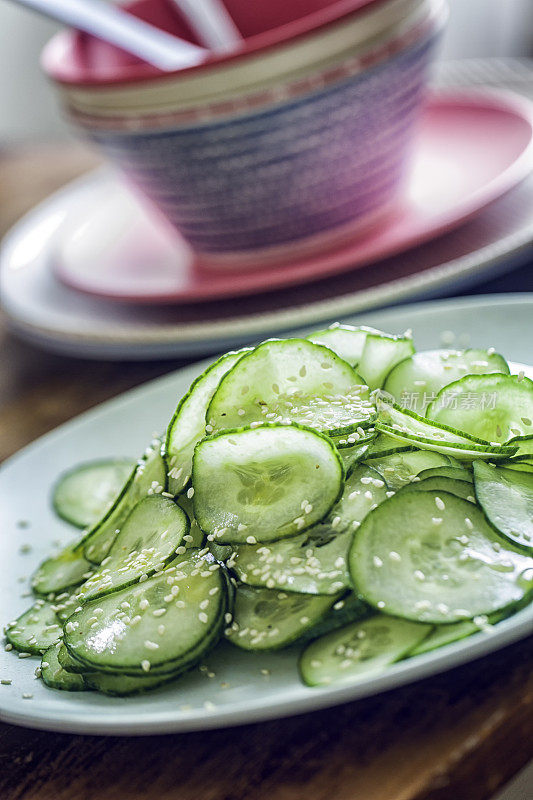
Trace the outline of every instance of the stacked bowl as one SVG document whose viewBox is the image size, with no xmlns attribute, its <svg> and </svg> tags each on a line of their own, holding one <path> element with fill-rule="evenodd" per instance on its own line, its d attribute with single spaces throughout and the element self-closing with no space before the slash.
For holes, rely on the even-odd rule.
<svg viewBox="0 0 533 800">
<path fill-rule="evenodd" d="M 274 0 L 260 5 L 244 0 L 227 0 L 226 5 L 244 38 L 242 47 L 232 54 L 212 55 L 202 66 L 166 74 L 102 42 L 77 32 L 62 32 L 50 44 L 44 54 L 44 66 L 59 88 L 68 115 L 163 213 L 194 249 L 200 268 L 237 270 L 257 268 L 330 247 L 383 222 L 394 208 L 423 104 L 429 69 L 446 15 L 444 0 Z M 127 6 L 130 12 L 182 37 L 195 39 L 169 0 L 136 0 Z"/>
</svg>

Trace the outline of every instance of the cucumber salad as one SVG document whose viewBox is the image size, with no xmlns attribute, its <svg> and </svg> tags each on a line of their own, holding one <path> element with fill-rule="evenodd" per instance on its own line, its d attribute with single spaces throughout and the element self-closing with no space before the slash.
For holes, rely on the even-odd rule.
<svg viewBox="0 0 533 800">
<path fill-rule="evenodd" d="M 58 478 L 53 491 L 52 504 L 58 516 L 83 530 L 72 543 L 43 562 L 32 575 L 33 606 L 5 626 L 6 649 L 41 658 L 36 673 L 48 687 L 70 691 L 92 690 L 122 696 L 143 692 L 169 682 L 202 662 L 207 652 L 224 642 L 245 651 L 268 651 L 292 646 L 303 683 L 313 687 L 353 682 L 473 634 L 482 635 L 533 600 L 533 382 L 521 372 L 512 376 L 506 360 L 492 349 L 415 351 L 411 334 L 393 335 L 372 329 L 337 324 L 304 338 L 275 339 L 222 356 L 198 377 L 178 404 L 165 435 L 151 442 L 136 464 L 123 459 L 83 463 Z"/>
</svg>

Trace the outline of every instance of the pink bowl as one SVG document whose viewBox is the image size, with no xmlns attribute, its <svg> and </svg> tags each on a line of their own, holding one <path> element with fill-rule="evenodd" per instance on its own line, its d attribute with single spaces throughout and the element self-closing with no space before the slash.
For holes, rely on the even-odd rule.
<svg viewBox="0 0 533 800">
<path fill-rule="evenodd" d="M 121 168 L 130 181 L 166 215 L 196 251 L 204 268 L 252 268 L 323 248 L 375 225 L 388 211 L 398 191 L 423 103 L 429 68 L 445 14 L 441 0 L 348 0 L 328 4 L 325 0 L 273 1 L 262 5 L 259 19 L 245 0 L 227 0 L 228 7 L 246 40 L 242 51 L 178 73 L 164 74 L 108 45 L 74 31 L 53 39 L 44 54 L 44 66 L 58 84 L 69 117 Z M 184 37 L 193 38 L 165 0 L 141 0 L 129 6 L 130 11 Z M 303 7 L 314 11 L 299 19 Z"/>
</svg>

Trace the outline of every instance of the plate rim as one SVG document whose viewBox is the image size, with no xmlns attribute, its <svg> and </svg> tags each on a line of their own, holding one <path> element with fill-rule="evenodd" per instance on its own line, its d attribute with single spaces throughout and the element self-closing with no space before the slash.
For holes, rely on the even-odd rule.
<svg viewBox="0 0 533 800">
<path fill-rule="evenodd" d="M 414 662 L 405 661 L 388 668 L 384 673 L 357 683 L 321 688 L 304 687 L 305 693 L 292 698 L 282 697 L 273 702 L 268 697 L 251 709 L 244 700 L 245 706 L 209 711 L 202 707 L 180 714 L 179 709 L 151 714 L 141 708 L 136 721 L 129 719 L 121 720 L 116 714 L 99 711 L 97 718 L 85 718 L 86 709 L 76 709 L 70 714 L 66 712 L 33 714 L 30 707 L 15 711 L 4 709 L 0 695 L 0 720 L 32 728 L 82 734 L 117 735 L 139 735 L 173 733 L 246 724 L 305 713 L 379 694 L 429 677 L 465 663 L 469 663 L 522 639 L 533 632 L 533 604 L 501 622 L 491 633 L 481 633 L 418 657 Z M 10 467 L 40 448 L 48 446 L 58 436 L 68 436 L 79 427 L 98 423 L 100 417 L 132 400 L 141 401 L 152 392 L 159 392 L 181 377 L 187 382 L 213 359 L 204 359 L 200 361 L 151 380 L 118 395 L 80 414 L 22 448 L 0 465 L 0 483 Z M 450 299 L 413 304 L 422 313 L 435 305 L 477 309 L 497 306 L 507 308 L 521 304 L 533 308 L 533 292 L 525 294 L 476 296 Z M 118 711 L 127 698 L 107 698 L 109 705 L 107 710 Z M 406 308 L 412 313 L 411 305 Z"/>
</svg>

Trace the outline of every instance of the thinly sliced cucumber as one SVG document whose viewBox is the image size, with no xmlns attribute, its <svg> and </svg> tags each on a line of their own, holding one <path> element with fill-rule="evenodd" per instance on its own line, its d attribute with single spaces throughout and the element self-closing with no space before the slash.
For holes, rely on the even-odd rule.
<svg viewBox="0 0 533 800">
<path fill-rule="evenodd" d="M 348 477 L 357 464 L 367 457 L 371 447 L 370 443 L 363 444 L 355 445 L 351 447 L 338 449 L 339 454 L 343 464 L 345 472 Z"/>
<path fill-rule="evenodd" d="M 524 436 L 518 436 L 514 437 L 507 442 L 506 443 L 507 446 L 513 446 L 518 448 L 512 458 L 513 461 L 522 461 L 531 463 L 533 466 L 533 435 L 528 435 Z"/>
<path fill-rule="evenodd" d="M 378 434 L 370 446 L 367 458 L 373 458 L 377 456 L 381 457 L 398 453 L 412 451 L 418 449 L 413 445 L 407 444 L 403 444 L 395 438 L 383 433 L 378 433 Z"/>
<path fill-rule="evenodd" d="M 94 668 L 90 668 L 85 664 L 74 658 L 64 645 L 63 643 L 58 650 L 58 661 L 61 667 L 67 672 L 74 674 L 85 675 L 95 671 Z"/>
<path fill-rule="evenodd" d="M 243 357 L 222 379 L 210 403 L 207 414 L 208 430 L 222 431 L 262 421 L 297 422 L 320 431 L 330 433 L 347 433 L 370 423 L 375 416 L 375 409 L 369 398 L 368 389 L 352 367 L 326 347 L 302 339 L 268 340 Z"/>
<path fill-rule="evenodd" d="M 410 483 L 404 486 L 401 491 L 419 491 L 442 492 L 448 492 L 473 503 L 476 503 L 472 482 L 439 476 L 422 479 L 417 482 Z"/>
<path fill-rule="evenodd" d="M 37 600 L 34 605 L 6 627 L 5 632 L 6 640 L 18 651 L 37 654 L 42 652 L 58 642 L 61 636 L 62 632 L 51 603 L 43 600 Z"/>
<path fill-rule="evenodd" d="M 440 424 L 446 424 L 468 434 L 485 439 L 493 443 L 506 443 L 511 437 L 533 434 L 533 382 L 526 377 L 496 374 L 491 375 L 470 375 L 452 383 L 442 389 L 435 400 L 428 406 L 426 416 Z"/>
<path fill-rule="evenodd" d="M 81 675 L 68 672 L 61 666 L 58 656 L 60 648 L 55 645 L 48 648 L 43 655 L 40 666 L 41 670 L 41 677 L 43 681 L 48 687 L 65 691 L 84 691 L 88 688 L 84 679 Z M 60 646 L 64 649 L 64 645 Z"/>
<path fill-rule="evenodd" d="M 417 352 L 397 364 L 389 374 L 385 382 L 384 389 L 395 397 L 396 401 L 405 405 L 412 410 L 423 414 L 427 406 L 436 396 L 442 388 L 468 374 L 509 373 L 509 367 L 505 359 L 498 353 L 477 349 L 461 350 L 437 350 Z"/>
<path fill-rule="evenodd" d="M 339 455 L 331 440 L 315 431 L 296 425 L 274 425 L 224 432 L 204 440 L 197 445 L 193 461 L 193 480 L 195 516 L 201 528 L 220 543 L 246 543 L 267 542 L 293 536 L 317 523 L 327 515 L 342 491 L 343 469 Z"/>
<path fill-rule="evenodd" d="M 233 644 L 245 650 L 271 650 L 286 647 L 299 639 L 323 619 L 339 599 L 339 595 L 334 596 L 312 595 L 253 587 L 242 584 L 237 589 L 234 606 L 232 626 L 226 630 L 226 638 Z"/>
<path fill-rule="evenodd" d="M 471 472 L 463 467 L 455 466 L 441 466 L 422 470 L 418 475 L 421 481 L 434 477 L 443 477 L 463 481 L 467 481 L 473 484 L 473 477 Z"/>
<path fill-rule="evenodd" d="M 197 661 L 219 636 L 226 609 L 226 581 L 219 564 L 202 550 L 195 554 L 192 550 L 188 558 L 146 581 L 86 603 L 80 611 L 74 613 L 65 625 L 64 642 L 71 655 L 79 661 L 102 672 L 137 676 L 145 674 L 169 674 L 190 666 Z"/>
<path fill-rule="evenodd" d="M 350 623 L 364 619 L 375 614 L 374 610 L 364 601 L 353 592 L 349 592 L 348 594 L 344 594 L 333 606 L 323 619 L 301 636 L 301 642 L 312 641 Z"/>
<path fill-rule="evenodd" d="M 113 506 L 103 518 L 88 531 L 82 542 L 84 557 L 96 564 L 100 564 L 107 555 L 116 536 L 130 512 L 139 500 L 148 495 L 160 492 L 166 487 L 166 466 L 160 451 L 160 443 L 157 439 L 153 445 L 142 458 L 124 486 L 120 495 Z"/>
<path fill-rule="evenodd" d="M 389 666 L 399 660 L 425 638 L 431 630 L 431 626 L 416 622 L 412 622 L 379 614 L 348 625 L 311 642 L 302 653 L 299 662 L 299 669 L 303 682 L 309 686 L 325 686 L 345 682 L 354 682 L 382 672 Z"/>
<path fill-rule="evenodd" d="M 107 556 L 98 570 L 79 588 L 78 599 L 83 602 L 124 588 L 161 570 L 175 555 L 190 527 L 189 520 L 184 510 L 170 499 L 157 495 L 153 495 L 138 502 L 126 519 Z"/>
<path fill-rule="evenodd" d="M 225 354 L 211 365 L 192 383 L 190 389 L 180 401 L 168 426 L 165 445 L 165 455 L 168 467 L 168 485 L 170 493 L 179 494 L 188 483 L 192 470 L 192 460 L 195 446 L 205 436 L 206 414 L 210 402 L 222 378 L 240 359 L 246 352 L 252 352 L 250 347 Z"/>
<path fill-rule="evenodd" d="M 176 679 L 181 673 L 166 675 L 136 677 L 125 675 L 118 676 L 100 672 L 93 672 L 84 675 L 84 681 L 87 687 L 93 689 L 109 696 L 124 697 L 143 693 L 168 683 Z"/>
<path fill-rule="evenodd" d="M 517 546 L 531 552 L 533 548 L 533 474 L 509 469 L 480 462 L 474 462 L 474 481 L 477 500 L 490 524 L 503 536 Z"/>
<path fill-rule="evenodd" d="M 52 500 L 54 509 L 60 517 L 78 527 L 83 528 L 92 525 L 102 518 L 115 501 L 135 465 L 131 459 L 113 459 L 88 462 L 77 466 L 60 476 L 54 488 Z"/>
<path fill-rule="evenodd" d="M 373 469 L 361 465 L 356 467 L 346 482 L 342 497 L 332 510 L 327 520 L 299 535 L 267 545 L 239 545 L 231 561 L 238 578 L 249 585 L 283 589 L 308 594 L 336 594 L 351 584 L 346 564 L 347 553 L 351 544 L 353 531 L 375 505 L 385 500 L 387 488 L 381 476 Z"/>
<path fill-rule="evenodd" d="M 371 389 L 381 388 L 393 367 L 407 357 L 414 353 L 414 345 L 411 337 L 407 335 L 397 336 L 380 333 L 375 334 L 369 333 L 366 338 L 362 354 L 358 366 L 358 371 Z"/>
<path fill-rule="evenodd" d="M 349 557 L 349 566 L 353 582 L 361 596 L 374 607 L 392 615 L 423 622 L 450 623 L 504 609 L 520 601 L 533 590 L 533 565 L 531 560 L 500 538 L 488 524 L 477 506 L 445 492 L 400 492 L 369 514 L 355 534 Z"/>
<path fill-rule="evenodd" d="M 315 332 L 307 336 L 307 339 L 317 344 L 324 345 L 336 353 L 353 367 L 357 367 L 362 355 L 367 335 L 370 333 L 380 335 L 383 333 L 378 330 L 367 326 L 354 327 L 349 325 L 342 325 L 337 323 L 325 330 Z"/>
<path fill-rule="evenodd" d="M 498 612 L 487 618 L 483 616 L 476 622 L 472 620 L 467 620 L 455 623 L 435 626 L 429 635 L 413 648 L 407 657 L 423 654 L 468 637 L 483 630 L 490 630 L 493 625 L 508 615 L 502 612 Z"/>
<path fill-rule="evenodd" d="M 65 592 L 77 586 L 92 574 L 94 566 L 85 559 L 81 545 L 81 540 L 73 545 L 66 546 L 60 553 L 45 560 L 38 568 L 32 578 L 32 588 L 37 594 L 45 596 L 52 594 Z"/>
<path fill-rule="evenodd" d="M 379 418 L 375 424 L 375 428 L 390 439 L 399 441 L 407 445 L 413 445 L 421 448 L 452 455 L 457 459 L 468 461 L 481 458 L 502 459 L 510 457 L 513 453 L 513 449 L 499 445 L 494 446 L 484 440 L 463 434 L 445 425 L 440 425 L 426 419 L 409 410 L 401 409 L 398 405 L 386 402 L 382 397 L 376 399 Z"/>
<path fill-rule="evenodd" d="M 395 491 L 416 478 L 421 471 L 442 466 L 449 466 L 453 463 L 450 457 L 439 453 L 427 450 L 415 450 L 384 456 L 385 457 L 376 456 L 366 462 L 380 473 L 390 488 Z"/>
</svg>

